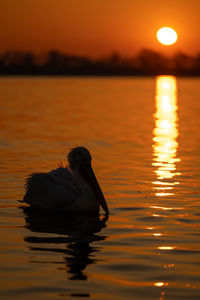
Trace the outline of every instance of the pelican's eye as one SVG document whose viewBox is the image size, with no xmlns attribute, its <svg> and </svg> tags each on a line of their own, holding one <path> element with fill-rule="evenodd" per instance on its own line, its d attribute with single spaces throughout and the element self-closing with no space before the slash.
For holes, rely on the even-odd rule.
<svg viewBox="0 0 200 300">
<path fill-rule="evenodd" d="M 83 164 L 86 166 L 90 166 L 91 162 L 91 160 L 83 160 L 82 163 Z"/>
</svg>

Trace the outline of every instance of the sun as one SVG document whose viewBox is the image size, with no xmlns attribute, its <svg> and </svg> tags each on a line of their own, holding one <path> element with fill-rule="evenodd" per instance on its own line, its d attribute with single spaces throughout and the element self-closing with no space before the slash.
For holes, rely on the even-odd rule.
<svg viewBox="0 0 200 300">
<path fill-rule="evenodd" d="M 177 40 L 177 34 L 175 30 L 169 27 L 164 27 L 160 28 L 157 32 L 157 38 L 160 43 L 167 46 L 174 44 Z"/>
</svg>

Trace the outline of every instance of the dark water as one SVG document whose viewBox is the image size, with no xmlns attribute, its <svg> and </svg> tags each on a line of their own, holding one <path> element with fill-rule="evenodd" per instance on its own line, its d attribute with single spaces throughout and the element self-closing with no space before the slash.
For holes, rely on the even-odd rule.
<svg viewBox="0 0 200 300">
<path fill-rule="evenodd" d="M 199 184 L 200 140 L 199 136 L 200 120 L 200 79 L 192 79 L 169 77 L 150 78 L 6 78 L 0 78 L 0 97 L 1 107 L 0 120 L 1 172 L 0 229 L 1 233 L 0 256 L 1 299 L 61 299 L 68 298 L 79 299 L 83 298 L 100 299 L 162 299 L 200 299 L 200 217 Z M 107 220 L 104 215 L 87 217 L 67 217 L 63 215 L 48 215 L 36 214 L 26 209 L 22 209 L 17 201 L 22 199 L 24 191 L 23 182 L 26 176 L 33 171 L 47 171 L 56 167 L 58 161 L 65 161 L 68 150 L 76 145 L 83 145 L 89 148 L 93 157 L 93 167 L 106 197 L 111 213 Z"/>
</svg>

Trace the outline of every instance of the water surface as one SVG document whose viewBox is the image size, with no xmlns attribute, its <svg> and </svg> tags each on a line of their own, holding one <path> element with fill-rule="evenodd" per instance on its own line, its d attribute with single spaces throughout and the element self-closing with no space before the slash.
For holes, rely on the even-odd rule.
<svg viewBox="0 0 200 300">
<path fill-rule="evenodd" d="M 1 246 L 0 250 L 1 266 L 0 270 L 2 299 L 57 299 L 68 298 L 79 299 L 83 297 L 94 299 L 160 299 L 200 299 L 200 244 L 199 169 L 200 155 L 199 122 L 200 104 L 200 79 L 177 78 L 173 77 L 141 78 L 12 78 L 0 78 L 1 170 L 0 180 L 1 188 L 0 213 Z M 36 214 L 27 209 L 22 209 L 17 201 L 22 199 L 24 192 L 23 181 L 29 173 L 54 169 L 59 161 L 66 161 L 66 154 L 70 148 L 79 145 L 83 145 L 89 148 L 93 157 L 93 167 L 106 197 L 111 213 L 108 219 L 102 214 L 98 217 L 67 217 L 63 215 L 48 215 Z"/>
</svg>

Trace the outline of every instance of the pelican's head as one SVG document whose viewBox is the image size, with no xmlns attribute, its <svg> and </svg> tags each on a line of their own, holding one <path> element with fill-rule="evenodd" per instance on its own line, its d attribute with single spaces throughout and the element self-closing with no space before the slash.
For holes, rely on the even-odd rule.
<svg viewBox="0 0 200 300">
<path fill-rule="evenodd" d="M 80 146 L 80 147 L 73 148 L 69 153 L 67 157 L 68 159 L 69 165 L 72 171 L 78 172 L 84 179 L 86 181 L 87 181 L 93 190 L 100 204 L 106 213 L 108 214 L 109 212 L 107 204 L 103 194 L 96 178 L 92 168 L 91 163 L 92 158 L 90 152 L 84 147 Z"/>
<path fill-rule="evenodd" d="M 84 147 L 78 146 L 80 147 L 73 148 L 68 154 L 68 156 L 67 156 L 70 168 L 74 171 L 79 169 L 80 166 L 91 164 L 92 157 L 91 156 L 90 152 Z"/>
</svg>

